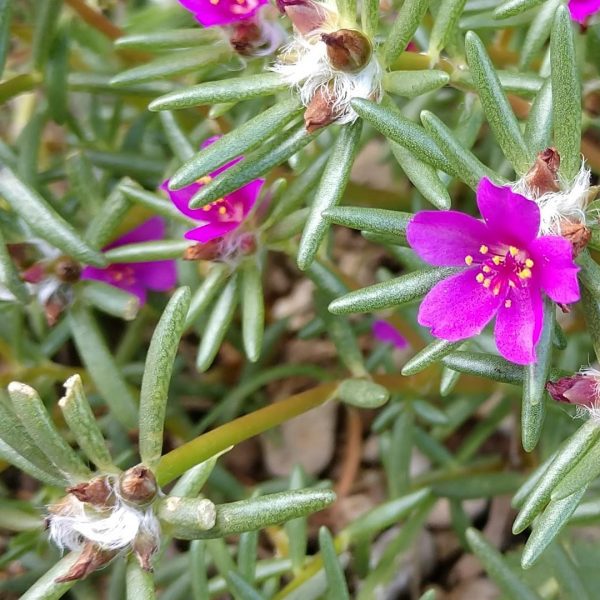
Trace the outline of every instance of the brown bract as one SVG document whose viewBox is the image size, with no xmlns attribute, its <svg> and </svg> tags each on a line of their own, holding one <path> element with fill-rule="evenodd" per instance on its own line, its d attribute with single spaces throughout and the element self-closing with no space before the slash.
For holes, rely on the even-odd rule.
<svg viewBox="0 0 600 600">
<path fill-rule="evenodd" d="M 304 119 L 306 130 L 311 133 L 319 129 L 332 123 L 339 117 L 339 113 L 333 109 L 331 98 L 324 89 L 320 88 L 315 92 L 304 113 Z"/>
<path fill-rule="evenodd" d="M 355 72 L 364 68 L 371 58 L 372 50 L 371 44 L 367 38 L 359 31 L 347 29 L 341 29 L 331 33 L 322 33 L 321 40 L 327 45 L 327 52 L 329 61 L 335 69 L 346 72 Z"/>
<path fill-rule="evenodd" d="M 114 499 L 111 488 L 106 477 L 98 477 L 87 482 L 78 484 L 65 489 L 67 492 L 73 494 L 78 500 L 100 507 L 106 507 L 114 504 Z"/>
<path fill-rule="evenodd" d="M 571 242 L 573 249 L 573 256 L 577 257 L 580 253 L 587 245 L 591 238 L 591 230 L 582 223 L 580 222 L 573 222 L 566 220 L 561 220 L 561 235 Z"/>
<path fill-rule="evenodd" d="M 104 550 L 89 542 L 84 545 L 80 555 L 76 561 L 65 575 L 56 579 L 57 583 L 73 581 L 81 579 L 102 567 L 108 563 L 118 554 L 118 550 Z"/>
<path fill-rule="evenodd" d="M 262 41 L 262 35 L 260 27 L 257 23 L 249 21 L 242 21 L 235 24 L 230 39 L 230 43 L 238 54 L 246 56 L 251 55 L 253 51 Z"/>
<path fill-rule="evenodd" d="M 558 171 L 560 164 L 560 156 L 555 148 L 548 148 L 539 153 L 533 166 L 526 175 L 525 179 L 528 186 L 534 193 L 537 197 L 549 192 L 556 192 L 560 190 L 558 179 Z"/>
</svg>

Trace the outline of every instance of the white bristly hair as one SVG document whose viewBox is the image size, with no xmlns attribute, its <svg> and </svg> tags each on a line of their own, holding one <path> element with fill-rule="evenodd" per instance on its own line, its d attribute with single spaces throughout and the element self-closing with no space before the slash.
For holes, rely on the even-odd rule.
<svg viewBox="0 0 600 600">
<path fill-rule="evenodd" d="M 132 545 L 138 535 L 143 534 L 150 536 L 158 543 L 160 534 L 160 525 L 151 507 L 140 509 L 127 504 L 120 498 L 113 486 L 113 491 L 115 495 L 115 504 L 100 510 L 89 506 L 79 500 L 73 495 L 69 495 L 56 511 L 51 514 L 49 520 L 49 531 L 50 539 L 61 549 L 77 550 L 81 548 L 85 542 L 92 542 L 104 550 L 120 550 Z"/>
<path fill-rule="evenodd" d="M 334 113 L 339 114 L 336 122 L 341 124 L 355 121 L 359 117 L 350 106 L 351 100 L 357 98 L 371 99 L 379 103 L 382 96 L 382 70 L 374 54 L 364 68 L 354 73 L 348 73 L 333 68 L 328 59 L 327 46 L 321 39 L 321 34 L 334 32 L 344 27 L 334 5 L 327 3 L 320 3 L 328 16 L 323 25 L 306 36 L 295 34 L 293 40 L 283 48 L 278 60 L 270 69 L 278 73 L 287 84 L 297 89 L 304 107 L 308 105 L 317 91 L 321 91 L 330 103 Z"/>
<path fill-rule="evenodd" d="M 563 189 L 557 192 L 548 192 L 536 198 L 534 191 L 527 185 L 524 176 L 511 187 L 513 191 L 533 200 L 539 205 L 541 218 L 540 231 L 542 235 L 552 234 L 560 236 L 561 228 L 561 221 L 564 220 L 585 223 L 585 209 L 587 202 L 587 195 L 590 185 L 590 171 L 583 161 L 579 172 L 571 182 L 560 182 Z"/>
</svg>

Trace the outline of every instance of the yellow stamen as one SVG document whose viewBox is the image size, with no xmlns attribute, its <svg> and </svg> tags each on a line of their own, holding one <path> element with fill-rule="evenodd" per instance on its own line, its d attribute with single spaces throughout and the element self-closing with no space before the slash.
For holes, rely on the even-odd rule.
<svg viewBox="0 0 600 600">
<path fill-rule="evenodd" d="M 534 266 L 534 261 L 529 258 L 525 260 L 525 263 L 526 267 L 531 268 Z"/>
<path fill-rule="evenodd" d="M 473 263 L 473 257 L 470 255 L 466 255 L 464 261 L 465 259 L 465 263 L 469 266 Z"/>
<path fill-rule="evenodd" d="M 221 0 L 210 0 L 210 2 L 211 4 L 216 6 L 219 2 Z"/>
<path fill-rule="evenodd" d="M 495 256 L 493 257 L 492 258 L 492 262 L 497 266 L 502 262 L 502 258 L 499 256 Z"/>
<path fill-rule="evenodd" d="M 225 215 L 227 212 L 227 210 L 225 206 L 220 206 L 222 207 L 219 207 L 218 211 L 220 215 Z"/>
<path fill-rule="evenodd" d="M 512 301 L 510 299 L 506 299 L 508 300 L 505 300 L 504 305 L 506 308 L 510 308 L 512 304 Z"/>
<path fill-rule="evenodd" d="M 513 246 L 509 246 L 509 253 L 514 257 L 519 253 L 519 249 Z"/>
<path fill-rule="evenodd" d="M 487 265 L 484 265 L 482 268 L 483 272 L 485 273 L 489 273 L 491 272 L 491 268 Z"/>
<path fill-rule="evenodd" d="M 494 287 L 493 291 L 493 295 L 495 296 L 499 295 L 501 287 L 501 286 L 502 285 L 498 284 Z"/>
<path fill-rule="evenodd" d="M 211 182 L 212 181 L 212 177 L 209 175 L 205 175 L 207 176 L 200 177 L 197 181 L 197 183 L 202 184 L 207 184 Z"/>
<path fill-rule="evenodd" d="M 532 274 L 531 270 L 528 268 L 524 268 L 526 269 L 522 269 L 518 274 L 519 278 L 524 279 L 526 279 L 531 278 Z"/>
<path fill-rule="evenodd" d="M 205 211 L 209 211 L 211 209 L 211 205 L 209 204 L 210 205 L 206 205 L 202 207 L 202 210 Z"/>
<path fill-rule="evenodd" d="M 492 279 L 486 278 L 483 283 L 483 287 L 485 288 L 489 288 L 491 284 L 491 280 Z"/>
<path fill-rule="evenodd" d="M 487 246 L 484 244 L 483 243 L 480 247 L 479 252 L 482 254 L 487 254 L 487 253 L 489 250 L 488 246 Z"/>
<path fill-rule="evenodd" d="M 485 279 L 484 275 L 482 273 L 478 273 L 476 277 L 476 281 L 479 283 L 483 283 L 484 279 Z"/>
</svg>

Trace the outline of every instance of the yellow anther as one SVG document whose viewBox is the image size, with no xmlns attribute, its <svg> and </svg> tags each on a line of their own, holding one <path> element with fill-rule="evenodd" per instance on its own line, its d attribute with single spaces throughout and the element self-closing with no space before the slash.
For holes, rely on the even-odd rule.
<svg viewBox="0 0 600 600">
<path fill-rule="evenodd" d="M 218 4 L 220 0 L 210 0 L 210 2 L 212 5 L 216 5 Z"/>
<path fill-rule="evenodd" d="M 483 274 L 482 273 L 478 273 L 476 277 L 476 281 L 479 283 L 483 283 L 485 278 Z"/>
<path fill-rule="evenodd" d="M 482 267 L 482 271 L 485 273 L 489 273 L 491 272 L 491 268 L 487 265 L 485 265 Z"/>
<path fill-rule="evenodd" d="M 501 287 L 500 283 L 499 285 L 498 283 L 493 289 L 493 295 L 495 296 L 499 295 Z"/>
<path fill-rule="evenodd" d="M 202 207 L 202 210 L 205 211 L 209 211 L 211 209 L 212 205 L 210 204 L 208 205 L 206 205 Z"/>
<path fill-rule="evenodd" d="M 531 268 L 534 266 L 534 261 L 531 259 L 529 258 L 525 260 L 525 263 L 526 267 Z"/>
<path fill-rule="evenodd" d="M 465 259 L 465 263 L 469 266 L 472 265 L 473 261 L 473 257 L 470 255 L 466 255 L 464 261 Z"/>
<path fill-rule="evenodd" d="M 205 175 L 207 176 L 200 177 L 197 181 L 197 183 L 202 184 L 202 185 L 210 183 L 212 181 L 212 177 L 209 175 Z"/>
<path fill-rule="evenodd" d="M 518 274 L 519 278 L 523 279 L 527 279 L 531 277 L 532 275 L 532 273 L 530 269 L 528 268 L 524 268 L 526 269 L 522 269 Z"/>
<path fill-rule="evenodd" d="M 491 279 L 487 278 L 483 281 L 483 287 L 485 288 L 489 288 L 491 284 Z"/>
<path fill-rule="evenodd" d="M 222 207 L 219 207 L 218 211 L 220 215 L 225 215 L 227 212 L 227 210 L 225 206 L 220 206 Z"/>
<path fill-rule="evenodd" d="M 479 249 L 479 252 L 482 254 L 487 254 L 487 253 L 489 250 L 488 246 L 484 244 L 482 244 Z"/>
<path fill-rule="evenodd" d="M 492 262 L 497 266 L 502 262 L 502 258 L 499 256 L 495 256 L 493 257 L 492 258 Z"/>
<path fill-rule="evenodd" d="M 505 300 L 504 305 L 506 308 L 510 308 L 512 304 L 512 301 L 510 299 L 506 299 L 508 300 Z"/>
<path fill-rule="evenodd" d="M 509 246 L 509 253 L 514 257 L 519 253 L 519 249 L 513 246 Z"/>
</svg>

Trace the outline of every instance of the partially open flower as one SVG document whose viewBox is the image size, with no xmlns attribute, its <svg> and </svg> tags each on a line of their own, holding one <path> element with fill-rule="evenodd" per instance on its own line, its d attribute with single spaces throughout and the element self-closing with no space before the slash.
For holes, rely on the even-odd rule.
<svg viewBox="0 0 600 600">
<path fill-rule="evenodd" d="M 147 290 L 163 292 L 171 289 L 176 283 L 176 270 L 175 261 L 171 260 L 156 261 L 137 263 L 114 263 L 104 268 L 86 266 L 81 273 L 81 279 L 101 281 L 137 296 L 142 306 L 146 302 Z M 165 223 L 161 217 L 153 217 L 106 246 L 103 250 L 119 247 L 129 244 L 164 239 L 165 231 Z"/>
<path fill-rule="evenodd" d="M 268 0 L 178 0 L 183 7 L 193 13 L 195 18 L 205 27 L 228 25 L 241 21 L 252 19 L 263 5 L 267 4 Z"/>
<path fill-rule="evenodd" d="M 314 130 L 318 119 L 313 119 L 313 113 L 317 112 L 312 102 L 319 103 L 319 114 L 328 114 L 325 124 L 331 122 L 330 118 L 335 117 L 335 122 L 342 124 L 352 122 L 358 117 L 349 104 L 355 98 L 365 98 L 380 102 L 382 95 L 382 70 L 372 50 L 371 41 L 362 33 L 354 28 L 354 24 L 345 22 L 337 11 L 335 4 L 329 1 L 319 2 L 311 0 L 280 0 L 279 4 L 293 22 L 296 32 L 294 39 L 283 51 L 273 69 L 292 87 L 297 88 L 302 102 L 310 112 L 307 124 Z"/>
<path fill-rule="evenodd" d="M 450 341 L 457 341 L 479 334 L 496 315 L 495 335 L 498 351 L 507 359 L 520 365 L 536 362 L 535 347 L 539 339 L 543 323 L 542 292 L 558 303 L 569 304 L 579 300 L 578 268 L 573 261 L 571 243 L 558 235 L 540 235 L 540 209 L 536 203 L 515 193 L 508 187 L 497 187 L 486 179 L 482 179 L 477 190 L 477 202 L 484 221 L 456 211 L 421 211 L 412 218 L 407 229 L 407 241 L 421 258 L 432 265 L 462 268 L 461 272 L 441 281 L 423 298 L 418 315 L 418 323 L 431 328 L 432 335 Z"/>
<path fill-rule="evenodd" d="M 47 520 L 51 540 L 61 549 L 82 550 L 78 559 L 61 581 L 67 581 L 82 578 L 106 564 L 119 553 L 133 551 L 143 569 L 151 570 L 151 557 L 157 550 L 160 540 L 160 525 L 151 504 L 159 492 L 153 474 L 144 466 L 138 465 L 122 474 L 118 479 L 114 476 L 100 476 L 87 483 L 82 483 L 67 489 L 68 495 L 48 509 L 49 513 Z"/>
<path fill-rule="evenodd" d="M 198 182 L 189 185 L 179 190 L 169 190 L 169 179 L 160 186 L 165 191 L 179 211 L 198 222 L 199 226 L 187 232 L 185 238 L 207 246 L 186 252 L 186 259 L 202 258 L 226 260 L 247 250 L 252 234 L 242 231 L 241 227 L 255 204 L 265 179 L 257 179 L 226 196 L 198 209 L 189 209 L 189 202 L 199 189 L 213 178 L 240 161 L 242 156 L 218 169 L 209 175 L 201 178 Z M 205 147 L 218 138 L 213 137 L 203 143 L 201 147 Z"/>
<path fill-rule="evenodd" d="M 577 407 L 577 411 L 576 416 L 585 417 L 589 417 L 600 425 L 600 372 L 591 368 L 587 368 L 570 376 L 564 377 L 554 382 L 549 380 L 546 385 L 546 389 L 552 398 L 557 401 L 574 405 Z"/>
</svg>

